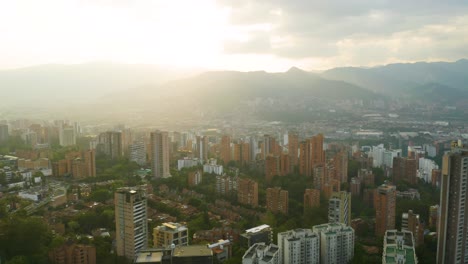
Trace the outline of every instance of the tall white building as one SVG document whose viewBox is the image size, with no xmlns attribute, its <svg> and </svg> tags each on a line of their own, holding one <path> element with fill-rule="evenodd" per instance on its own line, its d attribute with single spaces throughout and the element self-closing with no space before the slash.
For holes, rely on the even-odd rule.
<svg viewBox="0 0 468 264">
<path fill-rule="evenodd" d="M 184 157 L 186 158 L 180 159 L 178 161 L 178 170 L 180 170 L 183 168 L 189 168 L 197 166 L 201 164 L 202 162 L 202 160 L 200 160 L 197 158 L 192 158 Z"/>
<path fill-rule="evenodd" d="M 402 152 L 402 150 L 401 149 L 391 150 L 387 150 L 385 149 L 383 144 L 379 144 L 378 146 L 373 146 L 371 151 L 370 153 L 373 159 L 373 167 L 380 167 L 382 166 L 393 167 L 393 158 L 396 157 L 401 156 Z"/>
<path fill-rule="evenodd" d="M 151 162 L 153 177 L 157 179 L 162 178 L 166 178 L 171 177 L 170 173 L 169 162 L 169 143 L 168 132 L 159 131 L 151 132 L 150 137 L 151 158 Z"/>
<path fill-rule="evenodd" d="M 353 258 L 354 254 L 354 242 L 355 238 L 354 231 L 351 227 L 338 223 L 329 223 L 325 224 L 314 226 L 312 230 L 318 234 L 320 238 L 320 254 L 321 264 L 336 264 L 347 263 Z"/>
<path fill-rule="evenodd" d="M 348 226 L 351 224 L 351 193 L 344 191 L 339 192 L 334 192 L 329 200 L 328 219 L 330 223 L 342 223 Z"/>
<path fill-rule="evenodd" d="M 313 232 L 311 229 L 294 229 L 296 230 L 285 231 L 287 232 L 278 233 L 279 260 L 279 264 L 320 264 L 320 239 L 318 234 Z"/>
<path fill-rule="evenodd" d="M 209 159 L 211 160 L 207 163 L 203 165 L 203 172 L 206 173 L 214 173 L 218 175 L 222 175 L 223 173 L 223 166 L 221 165 L 217 165 L 215 159 Z"/>
<path fill-rule="evenodd" d="M 138 187 L 126 187 L 117 189 L 114 195 L 116 232 L 116 247 L 118 256 L 124 256 L 130 259 L 133 259 L 136 253 L 141 249 L 147 248 L 148 244 L 147 204 L 146 193 L 144 186 L 140 186 Z"/>
<path fill-rule="evenodd" d="M 418 177 L 422 179 L 426 182 L 431 182 L 432 180 L 432 170 L 437 169 L 435 170 L 439 169 L 439 166 L 432 160 L 424 158 L 419 158 L 419 164 Z"/>
<path fill-rule="evenodd" d="M 250 247 L 242 257 L 242 264 L 279 264 L 279 247 L 273 244 L 267 245 L 264 243 L 256 243 Z"/>
</svg>

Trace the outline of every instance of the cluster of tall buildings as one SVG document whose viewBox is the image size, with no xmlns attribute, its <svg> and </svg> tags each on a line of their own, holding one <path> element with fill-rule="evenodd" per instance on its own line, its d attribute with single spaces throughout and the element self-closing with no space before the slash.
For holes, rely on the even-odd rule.
<svg viewBox="0 0 468 264">
<path fill-rule="evenodd" d="M 310 229 L 296 229 L 284 232 L 278 233 L 277 237 L 278 245 L 272 244 L 271 235 L 272 230 L 266 225 L 247 230 L 249 234 L 249 248 L 242 257 L 242 264 L 282 264 L 321 263 L 325 264 L 340 263 L 349 263 L 354 255 L 354 248 L 355 238 L 354 231 L 351 227 L 338 223 L 326 223 L 328 224 L 317 225 Z"/>
<path fill-rule="evenodd" d="M 125 187 L 117 189 L 114 195 L 116 235 L 116 252 L 118 256 L 123 256 L 134 261 L 134 263 L 171 263 L 175 264 L 192 263 L 213 263 L 214 256 L 214 252 L 219 252 L 219 258 L 225 258 L 227 253 L 223 251 L 223 245 L 230 246 L 229 241 L 222 241 L 209 247 L 205 246 L 189 246 L 189 231 L 187 227 L 178 223 L 169 222 L 153 228 L 153 243 L 152 248 L 148 246 L 149 231 L 148 226 L 147 203 L 147 190 L 146 186 L 138 186 L 136 187 Z"/>
<path fill-rule="evenodd" d="M 86 151 L 80 151 L 82 152 L 74 151 L 70 152 L 65 155 L 65 158 L 52 163 L 52 174 L 58 177 L 70 175 L 78 179 L 96 176 L 96 154 L 94 150 L 88 150 Z"/>
</svg>

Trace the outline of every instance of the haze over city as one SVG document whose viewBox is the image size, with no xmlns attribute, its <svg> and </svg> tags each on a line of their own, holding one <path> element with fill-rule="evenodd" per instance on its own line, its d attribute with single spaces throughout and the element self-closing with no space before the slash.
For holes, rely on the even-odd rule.
<svg viewBox="0 0 468 264">
<path fill-rule="evenodd" d="M 187 264 L 351 264 L 357 263 L 408 264 L 468 264 L 467 195 L 468 187 L 468 3 L 464 1 L 340 0 L 321 1 L 283 0 L 40 0 L 0 1 L 0 263 L 15 264 Z"/>
</svg>

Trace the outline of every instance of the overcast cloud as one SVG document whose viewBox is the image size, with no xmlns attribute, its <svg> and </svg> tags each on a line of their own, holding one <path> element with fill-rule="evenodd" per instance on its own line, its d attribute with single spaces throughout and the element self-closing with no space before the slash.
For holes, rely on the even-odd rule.
<svg viewBox="0 0 468 264">
<path fill-rule="evenodd" d="M 468 5 L 466 1 L 431 1 L 413 0 L 409 1 L 397 0 L 384 1 L 380 0 L 341 1 L 335 0 L 320 1 L 302 0 L 291 1 L 283 0 L 250 0 L 230 1 L 220 0 L 218 3 L 231 9 L 229 21 L 233 25 L 239 27 L 246 36 L 246 40 L 227 40 L 225 44 L 225 53 L 257 53 L 259 49 L 279 57 L 298 59 L 317 59 L 330 66 L 343 65 L 360 65 L 367 66 L 401 61 L 436 60 L 455 60 L 468 56 Z M 255 25 L 266 25 L 263 33 L 258 30 L 250 30 Z"/>
<path fill-rule="evenodd" d="M 429 61 L 452 61 L 468 57 L 468 1 L 378 0 L 149 0 L 26 0 L 0 1 L 0 69 L 50 63 L 79 63 L 91 61 L 115 61 L 127 63 L 144 63 L 196 67 L 208 69 L 257 70 L 281 71 L 296 66 L 309 70 L 345 66 L 369 66 L 400 62 Z"/>
</svg>

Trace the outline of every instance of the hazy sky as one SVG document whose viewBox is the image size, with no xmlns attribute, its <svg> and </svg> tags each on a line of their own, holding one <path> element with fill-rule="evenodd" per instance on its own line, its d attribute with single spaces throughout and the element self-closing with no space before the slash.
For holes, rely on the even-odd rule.
<svg viewBox="0 0 468 264">
<path fill-rule="evenodd" d="M 49 63 L 79 63 L 93 61 L 112 61 L 128 63 L 142 63 L 220 69 L 282 71 L 294 65 L 309 70 L 343 66 L 368 66 L 398 62 L 447 60 L 451 61 L 468 57 L 468 0 L 425 1 L 419 0 L 197 0 L 0 0 L 0 68 L 10 68 Z"/>
</svg>

